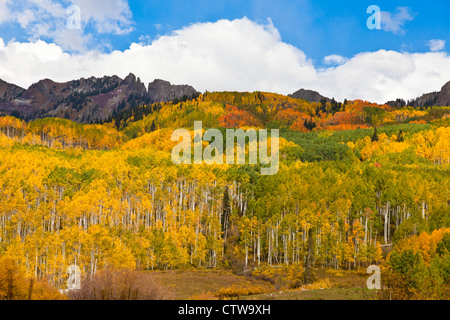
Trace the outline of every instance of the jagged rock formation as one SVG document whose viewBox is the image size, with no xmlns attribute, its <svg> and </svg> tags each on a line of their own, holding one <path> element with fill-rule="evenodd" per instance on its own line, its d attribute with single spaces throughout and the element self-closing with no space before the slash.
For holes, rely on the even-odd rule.
<svg viewBox="0 0 450 320">
<path fill-rule="evenodd" d="M 441 91 L 437 92 L 428 93 L 423 95 L 416 99 L 409 102 L 409 105 L 415 107 L 421 107 L 426 106 L 424 107 L 435 106 L 450 106 L 450 80 L 442 87 Z"/>
<path fill-rule="evenodd" d="M 46 117 L 61 117 L 84 123 L 106 120 L 116 112 L 142 104 L 147 104 L 155 102 L 162 102 L 190 97 L 198 92 L 189 85 L 171 85 L 168 81 L 156 80 L 149 85 L 149 92 L 141 80 L 131 73 L 124 79 L 117 76 L 105 76 L 101 78 L 91 77 L 60 83 L 47 79 L 41 80 L 31 85 L 27 90 L 0 80 L 0 115 L 9 115 L 20 116 L 28 120 Z"/>
<path fill-rule="evenodd" d="M 148 85 L 148 93 L 151 98 L 153 102 L 164 102 L 171 101 L 185 97 L 185 98 L 189 98 L 194 96 L 199 93 L 192 87 L 188 85 L 171 85 L 171 83 L 160 79 L 157 79 Z"/>
<path fill-rule="evenodd" d="M 20 95 L 26 90 L 22 88 L 13 84 L 8 83 L 0 79 L 0 101 L 10 101 Z"/>
<path fill-rule="evenodd" d="M 317 92 L 312 90 L 301 89 L 287 96 L 293 98 L 306 100 L 312 102 L 320 102 L 324 98 L 327 102 L 331 102 L 331 99 L 328 98 L 323 96 Z"/>
<path fill-rule="evenodd" d="M 450 81 L 446 83 L 442 88 L 437 101 L 437 106 L 450 106 Z"/>
</svg>

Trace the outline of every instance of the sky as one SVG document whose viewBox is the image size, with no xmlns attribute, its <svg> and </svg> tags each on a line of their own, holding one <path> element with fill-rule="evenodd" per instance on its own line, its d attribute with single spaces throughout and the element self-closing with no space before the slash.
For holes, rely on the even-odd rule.
<svg viewBox="0 0 450 320">
<path fill-rule="evenodd" d="M 323 95 L 338 99 L 361 99 L 381 103 L 398 98 L 411 99 L 427 92 L 438 91 L 450 78 L 450 25 L 448 18 L 450 3 L 446 0 L 412 1 L 352 0 L 348 1 L 300 0 L 194 0 L 190 1 L 170 0 L 62 0 L 0 0 L 0 79 L 26 88 L 43 78 L 64 81 L 92 76 L 117 75 L 123 78 L 131 72 L 147 83 L 157 78 L 167 80 L 175 84 L 190 84 L 200 91 L 265 91 L 289 94 L 301 88 L 316 90 Z"/>
</svg>

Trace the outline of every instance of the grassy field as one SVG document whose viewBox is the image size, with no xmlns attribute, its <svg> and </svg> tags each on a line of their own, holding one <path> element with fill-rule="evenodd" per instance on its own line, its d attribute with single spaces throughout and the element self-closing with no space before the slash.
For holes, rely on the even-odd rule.
<svg viewBox="0 0 450 320">
<path fill-rule="evenodd" d="M 224 270 L 172 270 L 168 271 L 154 271 L 152 274 L 156 282 L 170 290 L 176 299 L 212 299 L 216 297 L 213 295 L 221 289 L 233 286 L 246 287 L 252 287 L 257 286 L 262 287 L 269 291 L 273 290 L 273 286 L 268 282 L 243 276 L 238 276 Z"/>
<path fill-rule="evenodd" d="M 266 294 L 255 295 L 244 297 L 244 299 L 249 300 L 366 300 L 374 298 L 374 292 L 370 290 L 361 288 L 326 288 L 322 289 L 302 289 L 296 290 L 275 292 Z"/>
<path fill-rule="evenodd" d="M 179 300 L 196 299 L 204 300 L 211 299 L 218 299 L 218 294 L 219 290 L 232 287 L 248 288 L 253 287 L 259 287 L 264 289 L 264 293 L 239 297 L 239 299 L 260 300 L 365 300 L 374 298 L 375 292 L 367 289 L 366 286 L 367 275 L 364 270 L 358 271 L 337 271 L 329 269 L 315 269 L 314 272 L 316 278 L 315 282 L 311 285 L 291 290 L 276 287 L 270 282 L 245 276 L 239 276 L 225 270 L 181 270 L 159 271 L 151 272 L 156 282 L 169 290 L 174 298 Z"/>
</svg>

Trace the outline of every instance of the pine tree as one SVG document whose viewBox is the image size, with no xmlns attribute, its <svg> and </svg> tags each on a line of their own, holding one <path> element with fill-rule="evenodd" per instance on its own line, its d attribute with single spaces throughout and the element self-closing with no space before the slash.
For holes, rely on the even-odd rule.
<svg viewBox="0 0 450 320">
<path fill-rule="evenodd" d="M 404 135 L 403 130 L 400 130 L 398 135 L 397 140 L 399 142 L 403 142 L 404 140 Z"/>
<path fill-rule="evenodd" d="M 150 132 L 152 132 L 156 130 L 155 120 L 153 120 L 153 121 L 150 128 Z"/>
<path fill-rule="evenodd" d="M 371 140 L 372 142 L 376 141 L 380 140 L 379 139 L 377 131 L 377 127 L 375 127 L 373 136 L 372 136 Z"/>
</svg>

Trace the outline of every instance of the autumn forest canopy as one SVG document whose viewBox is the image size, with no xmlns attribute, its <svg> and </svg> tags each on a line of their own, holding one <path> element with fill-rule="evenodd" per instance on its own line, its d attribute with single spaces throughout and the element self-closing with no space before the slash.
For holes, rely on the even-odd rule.
<svg viewBox="0 0 450 320">
<path fill-rule="evenodd" d="M 282 266 L 294 271 L 304 284 L 314 278 L 311 268 L 328 268 L 336 270 L 353 270 L 375 264 L 382 265 L 395 298 L 448 298 L 450 282 L 450 201 L 449 197 L 450 133 L 450 107 L 394 107 L 357 100 L 310 102 L 272 93 L 206 92 L 192 99 L 144 105 L 114 113 L 103 123 L 82 124 L 59 118 L 46 118 L 27 122 L 11 116 L 0 117 L 0 299 L 11 293 L 4 284 L 12 262 L 16 272 L 28 280 L 45 281 L 50 286 L 65 290 L 68 265 L 78 265 L 84 277 L 111 268 L 145 271 L 196 268 L 228 269 L 237 274 L 247 273 L 269 277 L 273 266 Z M 193 129 L 193 121 L 202 121 L 203 129 L 252 128 L 280 129 L 280 168 L 275 176 L 260 176 L 261 164 L 229 165 L 175 165 L 171 159 L 171 150 L 177 144 L 170 139 L 175 128 Z"/>
</svg>

